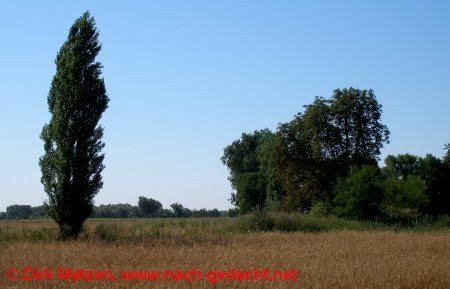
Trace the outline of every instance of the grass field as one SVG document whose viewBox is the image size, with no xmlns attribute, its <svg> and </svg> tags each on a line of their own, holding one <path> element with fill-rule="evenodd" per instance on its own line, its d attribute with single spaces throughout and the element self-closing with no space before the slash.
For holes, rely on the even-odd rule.
<svg viewBox="0 0 450 289">
<path fill-rule="evenodd" d="M 0 280 L 0 288 L 10 289 L 17 288 L 53 288 L 70 289 L 91 288 L 303 288 L 450 288 L 450 231 L 447 225 L 441 225 L 425 231 L 420 225 L 410 229 L 329 218 L 324 219 L 286 216 L 269 220 L 262 218 L 247 218 L 128 220 L 89 220 L 79 240 L 67 242 L 56 242 L 57 227 L 49 220 L 0 222 L 0 269 L 2 273 Z M 193 268 L 202 273 L 203 280 L 122 280 L 122 272 L 127 271 L 160 271 L 162 277 L 165 270 L 172 270 L 175 275 L 169 275 L 176 279 L 176 271 L 192 273 Z M 269 277 L 276 269 L 285 273 L 297 269 L 296 280 L 273 280 L 269 281 L 253 280 L 227 280 L 226 274 L 234 268 L 247 272 L 267 268 Z M 110 271 L 117 281 L 103 280 L 58 280 L 58 268 L 76 270 Z M 32 278 L 36 267 L 41 271 L 52 270 L 54 280 L 24 280 L 24 271 L 27 267 L 25 278 Z M 219 280 L 219 271 L 224 271 L 224 281 Z M 72 278 L 83 276 L 79 273 Z M 18 280 L 8 280 L 17 276 Z"/>
</svg>

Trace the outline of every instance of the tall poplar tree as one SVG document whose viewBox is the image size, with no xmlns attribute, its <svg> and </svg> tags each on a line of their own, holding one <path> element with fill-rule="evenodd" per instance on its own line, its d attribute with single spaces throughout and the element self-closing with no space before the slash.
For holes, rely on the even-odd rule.
<svg viewBox="0 0 450 289">
<path fill-rule="evenodd" d="M 48 103 L 51 119 L 49 123 L 44 125 L 41 135 L 44 144 L 45 154 L 41 157 L 39 162 L 42 173 L 41 181 L 48 196 L 48 201 L 44 204 L 48 213 L 56 222 L 59 226 L 59 239 L 76 238 L 80 232 L 84 222 L 91 214 L 93 207 L 93 198 L 103 186 L 101 173 L 104 168 L 103 162 L 104 156 L 101 151 L 105 145 L 102 141 L 103 129 L 98 123 L 109 102 L 101 72 L 102 65 L 94 60 L 102 48 L 98 41 L 98 34 L 94 19 L 89 12 L 85 12 L 81 17 L 77 19 L 70 29 L 67 41 L 63 44 L 56 57 L 56 74 L 53 79 L 48 98 Z"/>
</svg>

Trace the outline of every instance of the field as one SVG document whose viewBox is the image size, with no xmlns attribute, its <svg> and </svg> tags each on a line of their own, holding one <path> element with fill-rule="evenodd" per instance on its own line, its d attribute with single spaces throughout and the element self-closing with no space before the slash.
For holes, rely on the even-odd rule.
<svg viewBox="0 0 450 289">
<path fill-rule="evenodd" d="M 271 221 L 263 218 L 241 218 L 146 220 L 89 220 L 79 240 L 67 242 L 56 242 L 56 226 L 50 221 L 0 221 L 1 273 L 0 288 L 10 289 L 43 288 L 73 289 L 86 288 L 231 288 L 450 288 L 450 232 L 447 226 L 425 230 L 419 226 L 415 229 L 403 229 L 374 224 L 340 220 L 285 216 L 282 220 L 276 219 Z M 134 270 L 148 273 L 154 280 L 128 280 Z M 152 270 L 160 273 L 159 280 L 155 280 Z M 101 280 L 88 280 L 90 269 L 92 279 L 97 275 Z M 271 231 L 261 231 L 268 223 Z M 277 280 L 260 280 L 266 276 Z M 197 271 L 202 273 L 202 280 L 196 275 Z M 54 280 L 23 280 L 46 278 Z M 255 280 L 245 280 L 246 275 Z M 259 232 L 250 228 L 260 228 Z M 166 273 L 166 280 L 162 280 Z"/>
</svg>

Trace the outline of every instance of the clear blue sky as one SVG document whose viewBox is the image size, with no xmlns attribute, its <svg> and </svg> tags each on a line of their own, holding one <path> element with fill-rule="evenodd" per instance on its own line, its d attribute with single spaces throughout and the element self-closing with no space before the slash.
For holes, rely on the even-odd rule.
<svg viewBox="0 0 450 289">
<path fill-rule="evenodd" d="M 348 87 L 373 89 L 384 108 L 383 121 L 391 130 L 391 143 L 383 148 L 382 160 L 388 154 L 411 153 L 422 156 L 429 153 L 442 157 L 444 144 L 450 141 L 450 1 L 155 1 L 7 1 L 0 1 L 0 133 L 0 211 L 12 204 L 40 205 L 47 198 L 40 181 L 39 157 L 43 154 L 43 144 L 39 137 L 43 124 L 50 120 L 46 99 L 56 69 L 54 60 L 74 20 L 88 9 L 95 18 L 103 47 L 98 59 L 104 65 L 103 74 L 111 104 L 100 122 L 105 128 L 105 154 L 104 187 L 96 198 L 96 204 L 127 203 L 136 204 L 139 195 L 159 199 L 166 208 L 174 201 L 190 208 L 229 208 L 230 185 L 227 179 L 228 172 L 219 160 L 224 148 L 243 133 L 265 128 L 276 129 L 278 123 L 288 121 L 317 95 L 329 97 L 334 89 Z"/>
</svg>

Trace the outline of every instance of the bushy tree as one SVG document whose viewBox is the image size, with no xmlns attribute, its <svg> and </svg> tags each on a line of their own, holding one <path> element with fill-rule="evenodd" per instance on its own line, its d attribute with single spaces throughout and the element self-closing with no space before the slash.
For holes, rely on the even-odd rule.
<svg viewBox="0 0 450 289">
<path fill-rule="evenodd" d="M 409 154 L 401 154 L 396 156 L 390 155 L 386 157 L 383 172 L 386 177 L 404 180 L 411 176 L 415 176 L 420 178 L 424 182 L 426 187 L 425 192 L 428 202 L 424 203 L 420 209 L 421 212 L 434 215 L 439 214 L 450 213 L 449 202 L 450 204 L 450 192 L 449 185 L 450 173 L 449 168 L 445 163 L 445 158 L 442 160 L 428 153 L 425 157 L 420 157 Z"/>
<path fill-rule="evenodd" d="M 233 192 L 230 200 L 232 204 L 238 207 L 241 214 L 244 214 L 256 206 L 264 207 L 266 199 L 267 191 L 272 176 L 267 170 L 268 163 L 270 155 L 270 146 L 268 151 L 264 145 L 270 143 L 273 139 L 274 135 L 270 130 L 265 129 L 248 133 L 243 133 L 240 139 L 236 140 L 230 145 L 224 148 L 224 153 L 221 159 L 222 163 L 227 166 L 230 173 L 229 177 L 232 187 L 237 192 Z"/>
<path fill-rule="evenodd" d="M 240 139 L 236 140 L 230 145 L 224 148 L 224 153 L 221 159 L 222 163 L 227 166 L 230 174 L 229 180 L 233 183 L 235 177 L 240 174 L 250 172 L 255 172 L 259 171 L 260 165 L 258 158 L 258 147 L 267 139 L 271 137 L 272 133 L 268 128 L 250 133 L 243 133 Z"/>
<path fill-rule="evenodd" d="M 70 29 L 67 41 L 62 46 L 56 57 L 56 74 L 53 79 L 48 98 L 48 104 L 51 115 L 51 121 L 43 127 L 41 137 L 44 142 L 45 153 L 40 159 L 40 165 L 42 173 L 41 181 L 48 196 L 48 201 L 45 205 L 48 213 L 56 222 L 59 226 L 59 239 L 64 239 L 77 237 L 85 220 L 91 215 L 93 207 L 93 198 L 103 186 L 101 173 L 104 168 L 103 162 L 104 156 L 101 151 L 105 145 L 102 141 L 103 129 L 98 123 L 110 100 L 107 96 L 103 78 L 101 78 L 101 63 L 94 61 L 101 49 L 95 24 L 94 18 L 90 16 L 89 12 L 85 12 L 81 17 L 77 19 Z"/>
<path fill-rule="evenodd" d="M 282 205 L 285 210 L 309 209 L 313 202 L 320 200 L 327 199 L 327 195 L 334 185 L 331 182 L 336 178 L 334 174 L 340 172 L 337 170 L 331 170 L 332 163 L 326 158 L 322 156 L 322 148 L 320 139 L 321 135 L 315 135 L 314 130 L 311 130 L 309 126 L 313 121 L 311 115 L 307 120 L 305 117 L 313 107 L 311 105 L 304 114 L 298 113 L 290 123 L 280 124 L 277 131 L 272 154 L 272 159 L 273 171 L 277 177 L 281 182 L 286 194 L 282 201 Z M 314 109 L 320 110 L 323 108 L 317 108 L 323 105 L 322 99 L 316 99 Z"/>
<path fill-rule="evenodd" d="M 158 201 L 151 198 L 147 198 L 142 196 L 139 197 L 138 206 L 139 208 L 142 216 L 145 217 L 155 217 L 157 214 L 162 208 L 162 204 Z"/>
<path fill-rule="evenodd" d="M 420 208 L 428 202 L 428 199 L 425 193 L 426 187 L 425 182 L 417 176 L 411 175 L 404 179 L 400 179 L 391 177 L 384 182 L 384 198 L 382 203 L 380 206 L 387 220 L 400 221 L 416 218 L 420 216 Z"/>
<path fill-rule="evenodd" d="M 374 219 L 380 216 L 379 206 L 383 199 L 383 180 L 380 171 L 377 167 L 367 165 L 360 167 L 353 167 L 349 175 L 345 178 L 340 178 L 337 183 L 335 190 L 336 195 L 334 199 L 335 208 L 335 212 L 338 216 L 359 219 Z"/>
<path fill-rule="evenodd" d="M 428 199 L 426 195 L 426 186 L 425 182 L 415 175 L 409 175 L 396 177 L 383 174 L 382 175 L 377 167 L 369 166 L 364 166 L 360 168 L 354 166 L 350 173 L 346 178 L 342 178 L 338 180 L 335 190 L 336 195 L 334 201 L 335 207 L 334 211 L 338 216 L 359 219 L 382 219 L 386 221 L 398 221 L 402 222 L 419 217 L 421 213 L 421 209 L 428 203 Z"/>
<path fill-rule="evenodd" d="M 172 208 L 173 213 L 176 218 L 180 218 L 183 217 L 183 205 L 182 205 L 179 203 L 173 203 L 169 206 Z"/>
<path fill-rule="evenodd" d="M 235 179 L 236 197 L 239 201 L 239 209 L 241 214 L 244 214 L 259 206 L 263 207 L 266 199 L 266 192 L 267 180 L 263 174 L 259 172 L 250 172 L 237 175 Z"/>
<path fill-rule="evenodd" d="M 263 192 L 263 195 L 257 196 L 258 202 L 251 207 L 256 209 L 256 206 L 262 207 L 264 206 L 267 210 L 274 211 L 278 211 L 282 210 L 281 201 L 286 193 L 284 189 L 281 181 L 277 178 L 273 169 L 272 160 L 272 152 L 274 147 L 275 141 L 275 134 L 272 133 L 258 146 L 257 151 L 257 159 L 260 164 L 259 167 L 259 172 L 260 178 L 263 178 L 265 182 L 265 191 L 257 191 L 259 192 Z M 265 194 L 265 201 L 260 200 L 260 197 L 264 197 Z"/>
<path fill-rule="evenodd" d="M 217 209 L 215 208 L 209 211 L 209 216 L 212 217 L 220 217 L 221 215 L 220 211 Z"/>
<path fill-rule="evenodd" d="M 192 217 L 193 213 L 193 211 L 191 209 L 187 208 L 183 208 L 182 211 L 181 215 L 183 216 L 181 217 L 187 218 Z"/>
<path fill-rule="evenodd" d="M 449 143 L 444 146 L 444 151 L 445 149 L 446 153 L 444 156 L 443 161 L 446 165 L 450 167 L 450 143 Z"/>
<path fill-rule="evenodd" d="M 198 210 L 196 209 L 195 208 L 192 212 L 192 217 L 200 218 L 204 217 L 208 217 L 208 210 L 204 208 Z"/>
<path fill-rule="evenodd" d="M 388 142 L 390 133 L 386 126 L 381 122 L 382 106 L 378 102 L 373 90 L 362 90 L 351 88 L 339 89 L 335 90 L 331 100 L 330 108 L 332 121 L 333 131 L 337 132 L 338 138 L 333 142 L 339 145 L 335 149 L 339 158 L 344 162 L 344 167 L 347 169 L 355 165 L 359 166 L 364 165 L 375 165 L 384 143 Z"/>
<path fill-rule="evenodd" d="M 305 106 L 305 111 L 296 115 L 291 122 L 280 124 L 276 133 L 275 142 L 271 158 L 275 176 L 280 179 L 286 192 L 284 199 L 285 208 L 289 210 L 296 209 L 308 209 L 314 202 L 323 201 L 329 204 L 333 198 L 333 191 L 338 177 L 346 177 L 352 166 L 376 165 L 383 144 L 388 141 L 389 132 L 386 126 L 381 123 L 382 107 L 378 102 L 372 90 L 360 90 L 352 88 L 348 88 L 341 90 L 335 90 L 333 96 L 328 100 L 318 96 L 313 103 Z"/>
<path fill-rule="evenodd" d="M 416 176 L 420 175 L 420 165 L 418 157 L 410 154 L 401 154 L 397 156 L 389 155 L 385 158 L 385 167 L 383 168 L 383 172 L 386 176 L 393 177 L 399 179 L 406 179 L 410 175 L 416 175 Z"/>
</svg>

